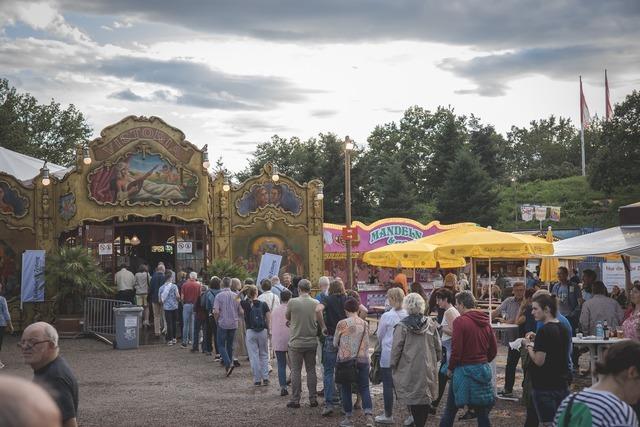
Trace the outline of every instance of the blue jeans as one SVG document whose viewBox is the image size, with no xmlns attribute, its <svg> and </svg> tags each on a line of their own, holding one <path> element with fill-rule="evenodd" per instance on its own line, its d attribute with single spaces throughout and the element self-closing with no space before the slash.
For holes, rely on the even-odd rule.
<svg viewBox="0 0 640 427">
<path fill-rule="evenodd" d="M 275 355 L 277 360 L 278 377 L 280 388 L 287 388 L 287 351 L 275 351 Z"/>
<path fill-rule="evenodd" d="M 372 414 L 372 410 L 373 408 L 369 385 L 369 363 L 357 363 L 357 384 L 358 392 L 362 398 L 362 407 L 365 414 Z M 342 403 L 344 411 L 347 416 L 351 416 L 353 411 L 352 398 L 352 384 L 341 384 L 341 391 Z"/>
<path fill-rule="evenodd" d="M 233 362 L 233 346 L 236 329 L 225 329 L 218 326 L 216 339 L 218 343 L 218 348 L 225 367 L 229 368 Z"/>
<path fill-rule="evenodd" d="M 556 390 L 548 390 L 532 389 L 532 400 L 540 423 L 550 423 L 554 421 L 557 410 L 564 398 L 568 396 L 569 392 L 567 388 Z"/>
<path fill-rule="evenodd" d="M 383 390 L 384 412 L 387 417 L 391 417 L 393 413 L 394 393 L 394 389 L 392 373 L 392 368 L 384 368 L 380 368 Z"/>
<path fill-rule="evenodd" d="M 323 374 L 324 395 L 325 405 L 329 407 L 333 406 L 333 395 L 335 388 L 334 374 L 337 357 L 337 349 L 333 344 L 333 336 L 327 336 L 325 339 L 323 351 L 323 365 L 324 369 Z"/>
<path fill-rule="evenodd" d="M 182 344 L 187 345 L 189 337 L 192 337 L 193 325 L 193 319 L 194 315 L 193 308 L 194 308 L 193 304 L 184 304 L 183 307 L 182 318 L 183 322 L 182 337 Z"/>
<path fill-rule="evenodd" d="M 445 410 L 441 418 L 439 426 L 442 427 L 453 427 L 458 408 L 455 403 L 455 399 L 453 391 L 453 384 L 451 380 L 449 383 L 449 388 Z M 480 427 L 490 427 L 489 413 L 492 406 L 487 406 L 485 407 L 473 407 L 473 408 L 477 414 L 477 425 Z"/>
</svg>

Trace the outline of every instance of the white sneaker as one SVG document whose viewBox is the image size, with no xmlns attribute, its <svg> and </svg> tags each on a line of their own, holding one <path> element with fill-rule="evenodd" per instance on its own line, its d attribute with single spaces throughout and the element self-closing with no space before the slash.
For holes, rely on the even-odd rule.
<svg viewBox="0 0 640 427">
<path fill-rule="evenodd" d="M 175 344 L 172 339 L 171 341 L 169 341 L 167 345 L 169 346 L 173 346 Z"/>
<path fill-rule="evenodd" d="M 393 417 L 388 417 L 384 414 L 383 414 L 375 417 L 375 422 L 381 424 L 393 424 Z"/>
<path fill-rule="evenodd" d="M 1 361 L 0 364 L 0 369 L 3 369 L 5 366 Z"/>
<path fill-rule="evenodd" d="M 403 426 L 412 426 L 414 424 L 414 420 L 413 416 L 409 415 L 405 420 L 404 419 Z"/>
<path fill-rule="evenodd" d="M 352 420 L 350 416 L 345 416 L 345 418 L 340 422 L 339 427 L 354 427 L 353 421 Z"/>
</svg>

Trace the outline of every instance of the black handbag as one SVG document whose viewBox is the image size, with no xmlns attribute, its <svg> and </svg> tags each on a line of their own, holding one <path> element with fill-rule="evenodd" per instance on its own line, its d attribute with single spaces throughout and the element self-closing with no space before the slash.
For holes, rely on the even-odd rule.
<svg viewBox="0 0 640 427">
<path fill-rule="evenodd" d="M 355 358 L 342 361 L 337 361 L 335 369 L 335 383 L 340 384 L 350 384 L 357 383 L 358 376 L 357 367 L 357 353 Z M 357 348 L 358 353 L 362 344 L 364 337 L 367 333 L 368 328 L 365 326 L 360 342 Z"/>
</svg>

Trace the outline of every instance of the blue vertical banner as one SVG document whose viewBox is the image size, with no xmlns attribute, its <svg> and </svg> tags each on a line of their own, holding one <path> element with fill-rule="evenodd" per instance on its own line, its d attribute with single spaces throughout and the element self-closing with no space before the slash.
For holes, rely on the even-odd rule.
<svg viewBox="0 0 640 427">
<path fill-rule="evenodd" d="M 45 269 L 45 250 L 25 250 L 22 256 L 22 272 L 21 295 L 21 303 L 28 302 L 44 302 L 45 298 L 45 279 L 44 275 Z"/>
</svg>

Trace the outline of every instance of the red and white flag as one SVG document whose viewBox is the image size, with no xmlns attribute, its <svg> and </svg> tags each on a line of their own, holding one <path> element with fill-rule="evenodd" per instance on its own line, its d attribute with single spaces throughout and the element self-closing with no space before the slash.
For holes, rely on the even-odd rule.
<svg viewBox="0 0 640 427">
<path fill-rule="evenodd" d="M 607 70 L 605 70 L 605 102 L 606 120 L 610 120 L 613 116 L 613 112 L 610 100 L 610 94 L 609 87 L 608 83 Z"/>
<path fill-rule="evenodd" d="M 582 129 L 588 128 L 591 122 L 591 118 L 587 104 L 583 92 L 581 76 L 580 77 L 580 103 L 581 123 Z"/>
</svg>

